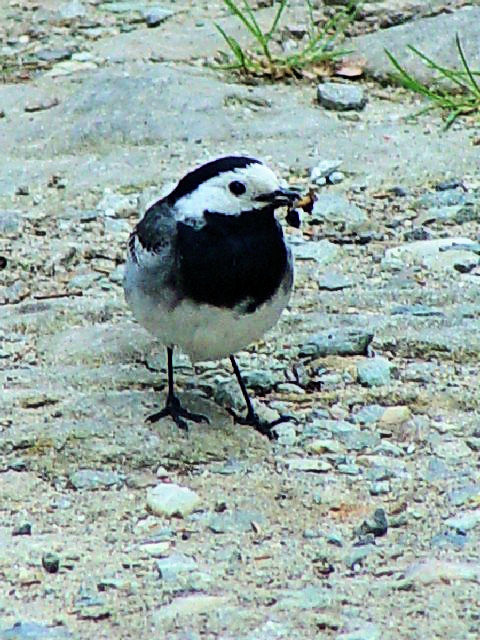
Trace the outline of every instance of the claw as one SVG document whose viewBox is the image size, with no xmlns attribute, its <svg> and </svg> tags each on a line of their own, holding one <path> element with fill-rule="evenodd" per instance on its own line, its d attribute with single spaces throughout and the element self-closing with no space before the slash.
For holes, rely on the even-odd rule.
<svg viewBox="0 0 480 640">
<path fill-rule="evenodd" d="M 171 417 L 179 428 L 188 432 L 188 424 L 184 419 L 199 423 L 204 422 L 209 423 L 209 419 L 204 415 L 191 412 L 181 406 L 180 402 L 177 396 L 173 395 L 167 397 L 166 405 L 162 410 L 147 417 L 145 422 L 153 423 L 167 416 Z"/>
</svg>

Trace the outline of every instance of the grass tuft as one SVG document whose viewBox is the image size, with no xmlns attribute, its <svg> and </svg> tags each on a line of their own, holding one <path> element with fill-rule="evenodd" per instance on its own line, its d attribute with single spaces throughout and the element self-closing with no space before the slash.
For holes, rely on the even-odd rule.
<svg viewBox="0 0 480 640">
<path fill-rule="evenodd" d="M 343 35 L 347 26 L 354 21 L 362 0 L 350 0 L 348 4 L 334 14 L 322 27 L 318 26 L 314 18 L 312 0 L 306 0 L 306 10 L 308 22 L 306 40 L 297 51 L 290 53 L 283 53 L 279 44 L 281 40 L 280 27 L 282 16 L 288 4 L 288 0 L 280 0 L 269 30 L 263 31 L 256 18 L 254 10 L 248 0 L 223 0 L 230 12 L 238 19 L 253 38 L 253 47 L 243 47 L 235 38 L 231 36 L 216 22 L 215 26 L 229 48 L 228 53 L 221 52 L 221 63 L 217 66 L 223 69 L 234 71 L 246 77 L 268 77 L 272 79 L 281 79 L 285 77 L 300 77 L 308 75 L 308 69 L 316 70 L 314 66 L 333 61 L 351 52 L 349 51 L 336 49 L 337 42 Z"/>
<path fill-rule="evenodd" d="M 431 104 L 413 115 L 415 117 L 432 110 L 439 109 L 445 112 L 445 128 L 448 129 L 459 116 L 474 114 L 480 115 L 480 87 L 476 77 L 480 75 L 480 71 L 472 71 L 466 59 L 458 33 L 455 40 L 461 63 L 461 68 L 453 69 L 442 66 L 413 46 L 408 44 L 409 49 L 430 69 L 434 70 L 437 74 L 437 81 L 430 86 L 420 81 L 407 72 L 401 65 L 391 52 L 385 49 L 386 54 L 398 73 L 397 80 L 406 88 L 427 98 Z M 438 79 L 449 80 L 450 88 L 439 87 Z"/>
</svg>

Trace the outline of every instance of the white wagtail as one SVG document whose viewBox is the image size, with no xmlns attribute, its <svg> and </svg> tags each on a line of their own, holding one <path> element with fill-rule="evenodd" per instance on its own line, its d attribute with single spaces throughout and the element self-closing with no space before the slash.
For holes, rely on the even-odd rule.
<svg viewBox="0 0 480 640">
<path fill-rule="evenodd" d="M 292 204 L 299 196 L 298 192 L 283 188 L 273 172 L 256 158 L 243 156 L 225 156 L 208 162 L 186 174 L 169 194 L 152 205 L 130 235 L 124 282 L 126 298 L 137 320 L 167 347 L 168 390 L 165 408 L 148 417 L 146 421 L 153 422 L 170 415 L 180 428 L 187 429 L 186 419 L 199 422 L 208 420 L 183 408 L 174 392 L 172 357 L 175 344 L 188 354 L 193 362 L 218 359 L 229 356 L 247 406 L 246 418 L 239 421 L 253 426 L 263 434 L 272 437 L 271 425 L 261 421 L 254 410 L 233 354 L 258 339 L 275 324 L 289 300 L 293 281 L 293 262 L 280 225 L 274 215 L 275 209 Z"/>
</svg>

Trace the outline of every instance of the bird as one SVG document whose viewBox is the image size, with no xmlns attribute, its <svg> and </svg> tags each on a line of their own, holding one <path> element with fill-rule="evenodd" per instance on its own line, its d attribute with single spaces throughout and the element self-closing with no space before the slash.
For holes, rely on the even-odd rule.
<svg viewBox="0 0 480 640">
<path fill-rule="evenodd" d="M 124 276 L 124 289 L 126 300 L 136 320 L 166 347 L 168 384 L 165 408 L 146 418 L 149 423 L 170 415 L 180 429 L 188 430 L 188 421 L 209 422 L 207 417 L 187 410 L 180 402 L 174 386 L 173 351 L 176 346 L 190 357 L 192 363 L 229 357 L 247 408 L 245 417 L 234 416 L 238 422 L 253 426 L 257 431 L 271 439 L 275 437 L 274 426 L 284 418 L 271 423 L 260 419 L 253 406 L 234 354 L 257 340 L 276 323 L 289 300 L 293 285 L 293 258 L 275 213 L 278 208 L 292 206 L 299 196 L 299 191 L 282 186 L 273 171 L 261 160 L 245 155 L 229 155 L 215 158 L 187 172 L 169 193 L 150 206 L 129 236 Z"/>
</svg>

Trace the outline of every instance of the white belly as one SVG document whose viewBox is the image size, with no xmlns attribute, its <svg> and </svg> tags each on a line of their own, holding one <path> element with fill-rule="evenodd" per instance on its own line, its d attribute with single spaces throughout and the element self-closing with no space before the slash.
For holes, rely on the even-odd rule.
<svg viewBox="0 0 480 640">
<path fill-rule="evenodd" d="M 258 339 L 277 322 L 290 297 L 290 291 L 281 285 L 272 299 L 259 306 L 254 312 L 242 315 L 235 309 L 220 308 L 205 304 L 196 304 L 184 299 L 175 306 L 171 306 L 171 301 L 163 300 L 155 301 L 135 287 L 128 292 L 127 299 L 138 322 L 167 346 L 176 345 L 189 355 L 192 361 L 213 360 L 223 358 L 244 348 Z"/>
</svg>

